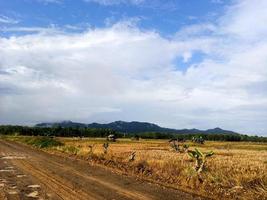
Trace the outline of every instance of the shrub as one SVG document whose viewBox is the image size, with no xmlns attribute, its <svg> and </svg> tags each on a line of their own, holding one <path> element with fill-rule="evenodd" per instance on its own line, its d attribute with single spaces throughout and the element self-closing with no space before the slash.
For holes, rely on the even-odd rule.
<svg viewBox="0 0 267 200">
<path fill-rule="evenodd" d="M 104 154 L 107 154 L 109 146 L 109 143 L 104 143 L 103 146 L 103 150 Z"/>
<path fill-rule="evenodd" d="M 73 146 L 65 146 L 62 150 L 64 151 L 62 152 L 70 153 L 76 155 L 78 154 L 79 150 L 79 149 Z"/>
<path fill-rule="evenodd" d="M 136 152 L 135 151 L 131 153 L 129 157 L 129 162 L 133 162 L 135 160 Z"/>
<path fill-rule="evenodd" d="M 23 141 L 27 144 L 40 148 L 48 148 L 58 146 L 62 146 L 63 144 L 63 143 L 53 138 L 47 137 L 34 137 L 30 138 L 27 138 Z"/>
<path fill-rule="evenodd" d="M 206 158 L 209 157 L 210 157 L 215 154 L 214 153 L 213 151 L 207 152 L 209 153 L 204 153 L 199 150 L 196 148 L 194 151 L 190 150 L 188 150 L 188 154 L 191 158 L 195 159 L 195 170 L 199 173 L 204 169 L 206 162 Z"/>
</svg>

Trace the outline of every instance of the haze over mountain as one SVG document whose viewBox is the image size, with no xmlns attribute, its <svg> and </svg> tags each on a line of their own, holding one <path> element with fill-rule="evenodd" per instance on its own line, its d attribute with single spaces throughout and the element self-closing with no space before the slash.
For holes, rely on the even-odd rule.
<svg viewBox="0 0 267 200">
<path fill-rule="evenodd" d="M 187 134 L 195 134 L 199 133 L 212 134 L 239 134 L 237 133 L 232 131 L 224 130 L 218 127 L 213 129 L 204 130 L 192 129 L 174 129 L 161 127 L 155 124 L 146 122 L 141 122 L 135 121 L 129 122 L 121 121 L 117 121 L 105 124 L 95 123 L 88 124 L 80 123 L 69 121 L 64 121 L 60 122 L 42 123 L 36 124 L 36 127 L 54 127 L 58 126 L 65 127 L 77 127 L 86 128 L 84 127 L 93 128 L 107 128 L 115 130 L 119 132 L 126 133 L 131 133 L 152 132 L 168 133 Z"/>
</svg>

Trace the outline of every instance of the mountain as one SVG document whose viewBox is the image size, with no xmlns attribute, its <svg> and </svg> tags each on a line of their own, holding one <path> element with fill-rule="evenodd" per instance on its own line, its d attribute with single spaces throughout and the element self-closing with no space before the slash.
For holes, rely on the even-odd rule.
<svg viewBox="0 0 267 200">
<path fill-rule="evenodd" d="M 58 126 L 66 128 L 71 127 L 79 127 L 79 128 L 83 127 L 87 127 L 87 124 L 80 123 L 69 121 L 62 121 L 60 122 L 53 122 L 45 123 L 41 123 L 34 125 L 37 127 L 58 127 Z"/>
<path fill-rule="evenodd" d="M 120 121 L 116 121 L 111 123 L 105 124 L 96 124 L 98 123 L 88 124 L 89 129 L 90 128 L 109 128 L 115 130 L 119 132 L 126 132 L 130 133 L 145 132 L 155 132 L 160 131 L 158 132 L 163 132 L 161 127 L 155 124 L 144 122 L 135 122 L 137 121 L 129 122 Z"/>
<path fill-rule="evenodd" d="M 205 132 L 209 134 L 237 134 L 237 133 L 232 131 L 224 130 L 218 127 L 217 128 L 211 129 L 206 130 Z"/>
<path fill-rule="evenodd" d="M 119 132 L 126 133 L 130 133 L 151 132 L 169 133 L 186 134 L 201 134 L 199 133 L 206 134 L 239 134 L 237 133 L 232 131 L 224 130 L 220 128 L 208 129 L 209 130 L 188 129 L 173 129 L 161 127 L 155 124 L 146 122 L 141 122 L 135 121 L 129 122 L 121 121 L 117 121 L 105 124 L 95 123 L 88 124 L 78 123 L 70 121 L 61 121 L 63 122 L 42 123 L 36 124 L 36 127 L 55 127 L 60 126 L 65 128 L 70 127 L 75 127 L 86 128 L 84 127 L 93 128 L 106 128 L 115 130 Z"/>
</svg>

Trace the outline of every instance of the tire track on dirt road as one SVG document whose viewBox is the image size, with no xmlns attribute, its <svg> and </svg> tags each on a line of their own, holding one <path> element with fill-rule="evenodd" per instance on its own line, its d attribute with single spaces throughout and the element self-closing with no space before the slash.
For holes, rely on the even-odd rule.
<svg viewBox="0 0 267 200">
<path fill-rule="evenodd" d="M 24 160 L 19 160 L 21 161 L 16 161 L 14 162 L 17 167 L 37 178 L 43 184 L 44 184 L 59 197 L 62 199 L 71 200 L 83 199 L 94 200 L 100 199 L 101 197 L 94 194 L 90 194 L 90 195 L 81 190 L 73 190 L 73 187 L 65 181 L 60 179 L 58 176 L 54 175 L 51 178 L 51 174 L 48 173 L 44 170 L 39 167 L 36 167 L 28 162 Z"/>
</svg>

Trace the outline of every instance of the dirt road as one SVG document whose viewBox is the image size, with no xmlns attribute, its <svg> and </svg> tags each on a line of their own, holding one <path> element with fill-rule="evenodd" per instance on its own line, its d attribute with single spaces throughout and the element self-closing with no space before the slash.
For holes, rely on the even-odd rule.
<svg viewBox="0 0 267 200">
<path fill-rule="evenodd" d="M 193 195 L 172 189 L 168 189 L 149 183 L 140 181 L 133 178 L 119 175 L 114 173 L 109 170 L 99 167 L 90 165 L 84 161 L 80 161 L 49 154 L 40 150 L 36 150 L 24 145 L 8 141 L 0 140 L 0 200 L 9 199 L 51 199 L 55 200 L 59 199 L 74 200 L 87 200 L 118 199 L 147 200 L 154 199 L 169 200 L 179 199 L 183 200 L 190 199 L 203 199 Z"/>
</svg>

